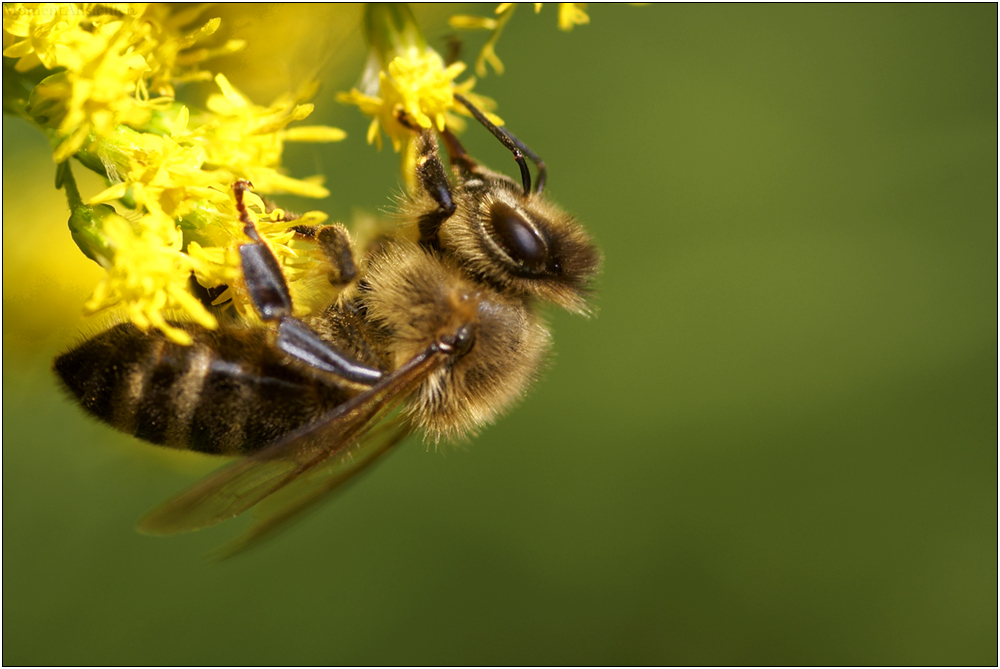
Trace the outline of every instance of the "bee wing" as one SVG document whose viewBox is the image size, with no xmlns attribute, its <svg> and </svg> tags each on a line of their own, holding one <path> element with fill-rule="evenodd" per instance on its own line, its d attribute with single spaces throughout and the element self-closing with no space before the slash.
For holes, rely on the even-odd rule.
<svg viewBox="0 0 1000 669">
<path fill-rule="evenodd" d="M 329 459 L 326 463 L 299 477 L 258 504 L 252 511 L 255 523 L 245 532 L 213 553 L 213 558 L 226 559 L 254 547 L 297 518 L 376 462 L 411 433 L 411 425 L 406 417 L 398 415 L 380 424 L 364 437 L 363 441 L 341 457 Z"/>
<path fill-rule="evenodd" d="M 156 508 L 141 520 L 138 529 L 145 533 L 165 536 L 204 528 L 234 517 L 333 457 L 344 454 L 377 422 L 376 417 L 385 415 L 424 379 L 447 360 L 448 354 L 435 344 L 370 388 L 341 405 L 319 420 L 296 431 L 256 454 L 221 468 L 190 488 Z M 347 466 L 344 480 L 360 469 Z"/>
</svg>

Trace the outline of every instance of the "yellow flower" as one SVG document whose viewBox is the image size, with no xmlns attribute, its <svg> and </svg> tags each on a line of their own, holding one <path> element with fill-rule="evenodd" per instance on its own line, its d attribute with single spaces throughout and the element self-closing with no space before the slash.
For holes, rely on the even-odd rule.
<svg viewBox="0 0 1000 669">
<path fill-rule="evenodd" d="M 174 85 L 187 82 L 212 80 L 212 73 L 197 67 L 207 60 L 241 51 L 247 46 L 245 40 L 233 39 L 213 48 L 192 48 L 198 43 L 214 34 L 221 24 L 221 19 L 213 18 L 194 30 L 185 29 L 210 7 L 206 4 L 192 5 L 179 10 L 164 3 L 152 3 L 144 11 L 140 30 L 146 31 L 142 43 L 136 46 L 137 51 L 147 56 L 150 68 L 146 76 L 149 90 L 162 96 L 174 97 Z"/>
<path fill-rule="evenodd" d="M 413 134 L 412 129 L 399 122 L 402 114 L 408 122 L 424 128 L 434 128 L 443 131 L 451 117 L 449 112 L 458 107 L 454 97 L 455 92 L 468 93 L 474 83 L 474 78 L 456 86 L 454 79 L 464 71 L 466 66 L 462 63 L 455 63 L 447 67 L 439 55 L 431 49 L 413 50 L 407 54 L 395 57 L 388 65 L 388 72 L 379 72 L 377 94 L 366 94 L 356 89 L 338 96 L 341 102 L 358 105 L 363 113 L 373 117 L 367 136 L 368 142 L 381 147 L 380 128 L 388 135 L 396 152 L 401 151 Z"/>
<path fill-rule="evenodd" d="M 148 213 L 133 224 L 120 216 L 109 217 L 104 221 L 103 230 L 114 250 L 112 262 L 106 275 L 85 305 L 85 310 L 90 313 L 113 307 L 122 307 L 129 319 L 141 329 L 157 328 L 178 343 L 189 344 L 192 338 L 185 332 L 167 322 L 164 312 L 177 311 L 207 328 L 217 328 L 217 319 L 189 292 L 188 283 L 193 266 L 191 259 L 181 251 L 182 236 L 169 218 Z"/>
<path fill-rule="evenodd" d="M 279 170 L 285 141 L 329 142 L 342 140 L 346 135 L 341 129 L 324 126 L 308 126 L 286 129 L 287 124 L 309 117 L 315 107 L 311 104 L 300 104 L 290 95 L 282 96 L 269 107 L 261 107 L 253 104 L 231 85 L 224 75 L 219 74 L 214 78 L 222 93 L 210 95 L 207 102 L 209 113 L 198 117 L 197 121 L 205 125 L 192 133 L 192 138 L 205 147 L 207 164 L 228 169 L 236 176 L 250 180 L 258 191 L 266 193 L 288 193 L 317 198 L 326 197 L 330 192 L 322 186 L 322 177 L 292 179 Z"/>
<path fill-rule="evenodd" d="M 110 180 L 117 183 L 89 199 L 88 204 L 106 203 L 121 199 L 130 194 L 134 206 L 152 214 L 173 219 L 183 216 L 189 203 L 212 195 L 211 187 L 218 191 L 234 180 L 228 171 L 210 171 L 202 169 L 206 153 L 202 147 L 192 144 L 182 145 L 171 137 L 137 132 L 125 127 L 119 127 L 112 136 L 101 142 L 93 144 L 91 150 L 98 155 Z"/>
<path fill-rule="evenodd" d="M 405 153 L 403 172 L 408 179 L 412 171 L 409 167 L 412 156 L 408 148 L 413 138 L 413 126 L 441 131 L 448 127 L 459 131 L 465 124 L 452 112 L 469 113 L 454 97 L 456 93 L 464 95 L 488 114 L 493 122 L 502 125 L 502 119 L 488 112 L 497 106 L 491 99 L 472 93 L 475 77 L 458 84 L 455 80 L 467 68 L 464 63 L 456 62 L 446 66 L 443 58 L 424 42 L 411 13 L 394 5 L 387 9 L 369 9 L 365 15 L 372 51 L 362 81 L 362 87 L 337 95 L 340 102 L 357 105 L 364 114 L 373 117 L 367 133 L 367 140 L 381 148 L 381 130 L 389 136 L 395 151 Z"/>
<path fill-rule="evenodd" d="M 455 29 L 483 29 L 491 31 L 491 34 L 477 56 L 475 67 L 476 74 L 483 78 L 487 74 L 486 63 L 490 64 L 498 75 L 502 75 L 504 71 L 503 64 L 495 52 L 495 46 L 506 25 L 513 15 L 516 5 L 512 3 L 500 3 L 495 12 L 498 18 L 477 17 L 460 15 L 451 17 L 448 23 Z M 536 13 L 540 8 L 540 3 L 536 3 Z"/>
<path fill-rule="evenodd" d="M 88 205 L 127 200 L 135 209 L 146 212 L 156 221 L 172 221 L 185 231 L 190 240 L 185 258 L 198 281 L 208 289 L 224 284 L 230 287 L 220 298 L 219 302 L 231 299 L 237 311 L 251 318 L 255 316 L 246 291 L 237 285 L 241 274 L 238 246 L 249 242 L 236 210 L 231 186 L 238 178 L 271 173 L 280 177 L 279 186 L 291 184 L 298 193 L 311 194 L 298 181 L 279 174 L 276 170 L 253 163 L 254 156 L 244 156 L 230 169 L 212 169 L 208 157 L 234 148 L 220 138 L 219 129 L 226 121 L 188 131 L 186 108 L 181 108 L 169 137 L 121 128 L 110 138 L 97 144 L 96 152 L 109 175 L 118 182 L 91 198 Z M 245 196 L 250 213 L 257 221 L 258 230 L 281 264 L 287 266 L 286 277 L 294 294 L 301 288 L 295 284 L 307 273 L 297 264 L 300 255 L 291 245 L 294 235 L 284 212 L 278 209 L 269 210 L 255 193 L 247 192 Z M 297 224 L 316 225 L 326 218 L 323 214 L 311 212 L 296 220 Z M 328 136 L 336 129 L 320 129 L 306 128 L 305 136 Z M 142 271 L 142 265 L 123 264 L 117 271 L 121 277 L 131 271 Z M 172 250 L 174 229 L 169 235 L 160 235 Z M 281 133 L 280 124 L 256 128 Z M 156 275 L 162 280 L 172 279 L 173 275 L 162 272 Z M 239 145 L 238 137 L 233 137 L 233 146 Z"/>
<path fill-rule="evenodd" d="M 122 47 L 122 54 L 135 54 L 148 62 L 145 74 L 148 89 L 160 95 L 173 97 L 173 84 L 188 81 L 209 79 L 211 74 L 194 67 L 209 58 L 236 52 L 245 47 L 243 40 L 230 40 L 218 47 L 191 49 L 198 42 L 212 35 L 220 26 L 220 19 L 213 18 L 194 30 L 185 29 L 207 9 L 207 5 L 195 5 L 179 10 L 162 3 L 13 3 L 4 7 L 4 56 L 18 59 L 15 70 L 23 73 L 41 64 L 49 71 L 61 66 L 72 72 L 81 72 L 89 61 L 101 58 L 109 48 Z"/>
<path fill-rule="evenodd" d="M 558 22 L 559 29 L 565 31 L 570 31 L 576 25 L 582 25 L 589 24 L 590 20 L 586 10 L 586 3 L 559 3 Z"/>
<path fill-rule="evenodd" d="M 100 42 L 99 38 L 82 29 L 81 25 L 87 18 L 87 12 L 70 3 L 3 4 L 4 56 L 18 59 L 14 69 L 18 72 L 26 72 L 40 65 L 50 70 L 59 67 L 66 67 L 77 59 L 77 52 L 95 53 L 91 42 Z"/>
<path fill-rule="evenodd" d="M 159 134 L 119 126 L 107 137 L 90 141 L 78 155 L 82 163 L 104 173 L 113 184 L 76 209 L 71 224 L 75 239 L 89 257 L 101 260 L 110 272 L 87 305 L 88 311 L 120 305 L 140 328 L 157 327 L 177 341 L 188 341 L 185 334 L 168 323 L 164 311 L 178 311 L 212 328 L 216 321 L 188 291 L 191 272 L 204 287 L 229 286 L 216 303 L 230 299 L 238 312 L 253 320 L 256 316 L 241 280 L 239 245 L 249 242 L 235 207 L 232 184 L 241 177 L 261 182 L 261 192 L 291 192 L 308 196 L 323 196 L 327 192 L 317 182 L 290 178 L 279 171 L 284 141 L 335 141 L 345 137 L 341 130 L 324 126 L 285 127 L 290 123 L 310 115 L 312 104 L 295 104 L 290 96 L 267 108 L 252 105 L 221 74 L 216 79 L 221 92 L 208 98 L 209 110 L 192 117 L 185 105 L 159 111 L 156 126 L 167 129 Z M 260 233 L 282 265 L 294 297 L 308 292 L 313 279 L 319 275 L 317 258 L 296 248 L 288 217 L 280 209 L 269 209 L 256 194 L 244 194 Z M 117 203 L 135 211 L 138 221 L 131 237 L 117 215 L 80 217 L 105 203 Z M 312 211 L 299 219 L 296 224 L 317 225 L 326 216 Z M 294 302 L 301 315 L 311 302 L 306 296 Z"/>
<path fill-rule="evenodd" d="M 123 54 L 110 45 L 101 57 L 87 61 L 76 71 L 68 69 L 44 79 L 34 90 L 29 101 L 28 111 L 40 125 L 54 128 L 59 142 L 54 155 L 56 162 L 62 162 L 78 151 L 91 133 L 99 137 L 109 135 L 120 125 L 140 126 L 150 117 L 150 106 L 134 96 L 136 85 L 146 67 L 145 60 L 137 54 Z"/>
<path fill-rule="evenodd" d="M 196 18 L 203 8 L 195 8 L 173 13 L 164 5 L 126 4 L 87 5 L 61 4 L 16 4 L 4 7 L 4 56 L 18 59 L 14 71 L 25 72 L 41 64 L 47 69 L 65 68 L 41 82 L 32 92 L 27 111 L 39 123 L 54 130 L 56 162 L 62 162 L 81 149 L 91 135 L 101 138 L 110 135 L 120 124 L 140 128 L 149 120 L 152 109 L 166 101 L 149 101 L 149 89 L 166 99 L 173 96 L 173 82 L 207 78 L 209 74 L 193 67 L 209 57 L 232 52 L 244 46 L 239 40 L 232 40 L 215 49 L 189 50 L 196 42 L 214 33 L 220 22 L 215 18 L 188 34 L 181 34 L 182 27 Z"/>
<path fill-rule="evenodd" d="M 450 26 L 456 29 L 473 30 L 488 30 L 492 32 L 478 54 L 475 65 L 475 73 L 482 78 L 487 74 L 486 63 L 490 64 L 498 75 L 503 74 L 504 67 L 495 51 L 496 44 L 507 23 L 511 18 L 516 7 L 516 3 L 500 3 L 495 10 L 496 18 L 461 15 L 452 16 L 449 20 Z M 590 19 L 586 12 L 586 3 L 559 3 L 558 12 L 558 27 L 564 31 L 569 31 L 576 25 L 588 24 Z M 543 3 L 533 3 L 535 13 L 540 12 Z"/>
</svg>

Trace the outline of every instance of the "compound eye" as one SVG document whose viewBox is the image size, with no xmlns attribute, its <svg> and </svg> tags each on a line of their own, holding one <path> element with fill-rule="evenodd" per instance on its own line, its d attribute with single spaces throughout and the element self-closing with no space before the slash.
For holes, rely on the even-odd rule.
<svg viewBox="0 0 1000 669">
<path fill-rule="evenodd" d="M 548 250 L 546 242 L 532 226 L 512 207 L 500 202 L 495 202 L 490 209 L 490 223 L 495 241 L 510 258 L 526 269 L 532 271 L 541 271 L 545 269 L 548 261 Z"/>
</svg>

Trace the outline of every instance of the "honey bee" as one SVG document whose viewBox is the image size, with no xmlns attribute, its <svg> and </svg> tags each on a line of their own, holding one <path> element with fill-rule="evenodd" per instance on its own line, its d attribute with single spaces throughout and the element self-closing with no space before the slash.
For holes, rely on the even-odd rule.
<svg viewBox="0 0 1000 669">
<path fill-rule="evenodd" d="M 493 124 L 465 98 L 455 97 L 512 152 L 521 172 L 521 183 L 478 164 L 447 129 L 440 134 L 451 164 L 451 180 L 439 154 L 438 135 L 415 127 L 417 150 L 414 186 L 402 208 L 404 225 L 359 257 L 343 225 L 307 230 L 331 262 L 331 281 L 343 286 L 333 304 L 306 321 L 294 317 L 288 287 L 275 256 L 259 236 L 242 200 L 249 183 L 237 181 L 232 190 L 248 242 L 239 247 L 244 284 L 263 326 L 224 324 L 212 331 L 193 323 L 177 324 L 194 339 L 190 346 L 178 345 L 157 331 L 145 332 L 125 322 L 57 357 L 54 372 L 86 411 L 118 429 L 155 444 L 219 455 L 242 456 L 152 511 L 139 523 L 141 532 L 168 535 L 208 527 L 255 507 L 256 522 L 233 547 L 246 548 L 372 464 L 414 430 L 431 440 L 459 438 L 489 423 L 523 397 L 550 347 L 550 333 L 536 311 L 538 303 L 551 303 L 583 315 L 602 256 L 578 222 L 544 198 L 545 164 L 515 136 Z M 535 164 L 538 178 L 533 189 L 526 157 Z"/>
</svg>

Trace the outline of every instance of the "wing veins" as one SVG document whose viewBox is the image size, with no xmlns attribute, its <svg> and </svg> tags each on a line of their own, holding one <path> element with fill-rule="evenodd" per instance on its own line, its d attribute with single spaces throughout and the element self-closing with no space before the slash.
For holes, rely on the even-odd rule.
<svg viewBox="0 0 1000 669">
<path fill-rule="evenodd" d="M 410 425 L 401 415 L 391 419 L 383 434 L 365 436 L 365 441 L 355 459 L 348 460 L 351 456 L 345 453 L 342 460 L 325 470 L 311 472 L 309 477 L 303 477 L 281 490 L 277 495 L 264 500 L 253 510 L 254 524 L 238 537 L 213 552 L 212 557 L 220 560 L 229 558 L 249 550 L 288 526 L 314 507 L 327 496 L 338 491 L 347 483 L 376 463 L 383 456 L 410 434 Z M 288 491 L 287 498 L 277 499 Z"/>
</svg>

